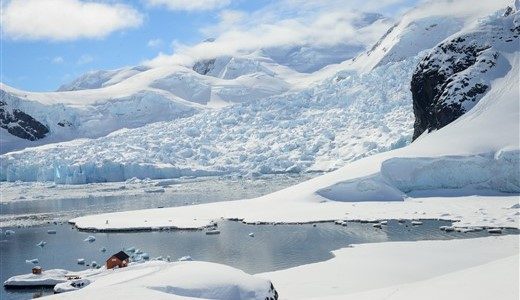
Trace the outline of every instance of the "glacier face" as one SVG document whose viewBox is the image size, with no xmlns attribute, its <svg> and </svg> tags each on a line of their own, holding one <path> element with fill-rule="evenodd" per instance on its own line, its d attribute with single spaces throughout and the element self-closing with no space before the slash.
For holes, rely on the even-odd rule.
<svg viewBox="0 0 520 300">
<path fill-rule="evenodd" d="M 79 140 L 71 142 L 28 149 L 3 155 L 0 180 L 42 181 L 47 180 L 63 183 L 82 183 L 126 180 L 133 177 L 166 178 L 193 175 L 237 174 L 246 175 L 333 170 L 345 163 L 368 155 L 406 145 L 411 138 L 413 120 L 408 80 L 419 58 L 410 59 L 380 67 L 367 74 L 361 74 L 351 71 L 344 71 L 320 84 L 301 91 L 238 104 L 218 110 L 203 111 L 193 116 L 169 122 L 160 122 L 133 129 L 117 131 L 107 136 L 92 140 Z"/>
</svg>

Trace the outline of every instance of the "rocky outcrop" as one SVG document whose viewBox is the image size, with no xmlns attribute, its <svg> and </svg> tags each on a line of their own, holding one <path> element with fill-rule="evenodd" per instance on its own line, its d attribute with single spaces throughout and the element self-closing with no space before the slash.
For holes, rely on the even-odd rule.
<svg viewBox="0 0 520 300">
<path fill-rule="evenodd" d="M 439 44 L 419 63 L 412 77 L 411 86 L 415 119 L 413 139 L 417 138 L 424 132 L 439 129 L 454 121 L 474 106 L 489 88 L 491 81 L 502 76 L 510 67 L 502 56 L 503 51 L 518 51 L 520 28 L 517 9 L 509 7 L 504 10 L 480 22 L 475 28 Z"/>
<path fill-rule="evenodd" d="M 10 109 L 6 102 L 0 99 L 0 127 L 5 129 L 11 134 L 20 138 L 33 141 L 45 137 L 49 130 L 46 126 L 26 113 L 16 108 Z"/>
<path fill-rule="evenodd" d="M 203 60 L 199 61 L 194 64 L 192 69 L 196 72 L 202 75 L 207 75 L 213 68 L 215 64 L 216 59 L 206 59 L 208 60 Z"/>
</svg>

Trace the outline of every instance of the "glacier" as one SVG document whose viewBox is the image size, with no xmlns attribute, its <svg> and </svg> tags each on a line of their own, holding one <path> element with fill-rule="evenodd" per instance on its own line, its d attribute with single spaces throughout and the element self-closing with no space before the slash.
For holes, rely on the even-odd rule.
<svg viewBox="0 0 520 300">
<path fill-rule="evenodd" d="M 139 128 L 119 130 L 99 139 L 87 139 L 26 149 L 1 156 L 0 180 L 15 181 L 52 181 L 59 183 L 79 184 L 92 182 L 123 181 L 134 177 L 155 179 L 191 176 L 232 174 L 245 175 L 255 175 L 294 172 L 329 171 L 337 168 L 349 161 L 406 145 L 411 139 L 413 120 L 408 80 L 420 56 L 412 59 L 386 65 L 365 74 L 349 71 L 343 71 L 322 83 L 302 91 L 261 99 L 254 100 L 217 110 L 204 111 L 178 121 L 153 123 Z"/>
</svg>

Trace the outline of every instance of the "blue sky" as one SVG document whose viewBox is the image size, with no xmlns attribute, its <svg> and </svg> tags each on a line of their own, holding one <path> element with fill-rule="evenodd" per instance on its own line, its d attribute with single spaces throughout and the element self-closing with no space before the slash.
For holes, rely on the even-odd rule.
<svg viewBox="0 0 520 300">
<path fill-rule="evenodd" d="M 176 44 L 178 48 L 195 45 L 207 37 L 237 31 L 243 33 L 229 38 L 239 40 L 247 34 L 253 35 L 260 22 L 269 23 L 271 28 L 285 18 L 316 18 L 315 14 L 334 11 L 341 6 L 346 11 L 359 9 L 361 0 L 347 1 L 350 5 L 342 5 L 341 1 L 261 0 L 149 0 L 119 1 L 112 0 L 100 1 L 66 0 L 16 0 L 18 7 L 12 6 L 12 1 L 2 0 L 2 5 L 2 58 L 1 81 L 16 88 L 33 91 L 48 91 L 57 89 L 60 85 L 90 70 L 109 69 L 136 65 L 144 61 L 153 59 L 160 54 L 171 55 Z M 387 15 L 397 15 L 412 5 L 416 1 L 408 0 L 386 0 L 364 6 L 364 11 L 380 11 Z M 39 19 L 42 10 L 49 15 Z M 59 14 L 61 8 L 68 13 L 64 16 Z M 84 6 L 86 2 L 98 6 Z M 105 24 L 100 24 L 100 20 L 107 20 Z M 200 6 L 188 7 L 194 3 Z M 311 35 L 317 33 L 305 33 Z"/>
</svg>

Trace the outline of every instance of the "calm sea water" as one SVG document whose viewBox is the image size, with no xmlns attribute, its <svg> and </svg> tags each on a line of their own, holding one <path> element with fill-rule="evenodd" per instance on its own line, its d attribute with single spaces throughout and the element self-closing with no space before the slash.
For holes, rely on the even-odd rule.
<svg viewBox="0 0 520 300">
<path fill-rule="evenodd" d="M 68 224 L 18 228 L 10 228 L 16 231 L 14 235 L 1 237 L 0 246 L 1 281 L 4 281 L 11 276 L 30 272 L 32 264 L 27 264 L 24 260 L 38 258 L 43 269 L 62 268 L 72 270 L 80 270 L 86 268 L 77 264 L 77 259 L 84 258 L 88 263 L 95 261 L 102 264 L 111 254 L 130 247 L 138 248 L 149 254 L 150 258 L 171 256 L 172 261 L 189 254 L 194 260 L 207 261 L 226 264 L 243 270 L 251 274 L 283 269 L 305 264 L 326 260 L 332 257 L 331 251 L 354 244 L 390 241 L 409 241 L 479 237 L 489 235 L 485 232 L 460 233 L 456 232 L 445 233 L 437 228 L 450 223 L 441 221 L 426 221 L 420 226 L 413 226 L 408 222 L 401 224 L 396 221 L 391 221 L 382 229 L 374 229 L 371 224 L 349 223 L 346 227 L 329 223 L 294 225 L 247 225 L 240 222 L 224 221 L 218 223 L 220 235 L 206 235 L 204 231 L 169 231 L 122 233 L 95 233 L 79 232 Z M 20 290 L 15 291 L 2 289 L 0 299 L 26 299 L 41 295 L 52 293 L 49 289 Z M 90 243 L 83 240 L 90 235 L 96 236 L 95 242 Z M 36 245 L 41 241 L 48 242 L 43 248 Z M 57 234 L 47 234 L 49 229 L 56 230 Z M 103 247 L 108 250 L 104 253 L 99 250 Z M 514 229 L 504 233 L 517 233 Z M 250 237 L 248 233 L 254 233 L 254 237 Z"/>
</svg>

